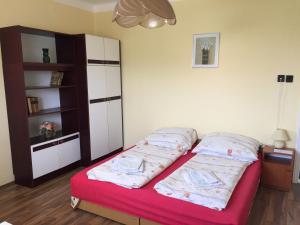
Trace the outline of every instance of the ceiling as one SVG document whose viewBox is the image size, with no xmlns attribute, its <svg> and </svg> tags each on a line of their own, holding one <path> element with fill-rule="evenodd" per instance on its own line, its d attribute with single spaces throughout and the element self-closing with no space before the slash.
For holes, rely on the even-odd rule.
<svg viewBox="0 0 300 225">
<path fill-rule="evenodd" d="M 113 10 L 114 7 L 117 1 L 118 0 L 53 0 L 55 1 L 64 4 L 68 5 L 85 10 L 86 10 L 94 12 L 110 11 Z"/>
<path fill-rule="evenodd" d="M 54 0 L 54 1 L 67 5 L 86 10 L 93 12 L 97 12 L 112 11 L 114 8 L 116 4 L 117 0 Z M 176 0 L 170 0 L 170 2 L 171 2 Z"/>
</svg>

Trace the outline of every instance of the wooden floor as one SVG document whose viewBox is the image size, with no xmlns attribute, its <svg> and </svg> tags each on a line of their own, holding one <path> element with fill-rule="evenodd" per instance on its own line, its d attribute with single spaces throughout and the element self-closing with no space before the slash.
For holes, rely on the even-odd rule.
<svg viewBox="0 0 300 225">
<path fill-rule="evenodd" d="M 82 225 L 119 225 L 119 223 L 78 210 L 73 211 L 70 206 L 69 181 L 70 177 L 77 171 L 75 171 L 68 174 L 41 185 L 33 189 L 27 188 L 13 184 L 8 185 L 0 188 L 0 219 L 11 223 L 14 225 L 39 225 L 44 224 L 67 225 L 71 224 Z M 259 190 L 250 216 L 248 225 L 300 225 L 300 185 L 294 185 L 292 191 L 287 193 L 261 188 Z"/>
</svg>

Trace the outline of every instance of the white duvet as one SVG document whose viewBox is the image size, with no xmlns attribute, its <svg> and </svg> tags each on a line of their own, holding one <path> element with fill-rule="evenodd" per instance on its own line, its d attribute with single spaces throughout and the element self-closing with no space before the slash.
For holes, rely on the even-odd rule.
<svg viewBox="0 0 300 225">
<path fill-rule="evenodd" d="M 198 154 L 191 159 L 167 177 L 156 184 L 154 188 L 159 193 L 164 195 L 207 207 L 218 210 L 221 210 L 225 208 L 237 183 L 243 174 L 249 163 L 246 162 L 218 157 L 202 155 Z M 207 187 L 199 187 L 191 185 L 184 179 L 184 175 L 188 169 L 192 169 L 196 171 L 202 171 L 204 170 L 214 174 L 220 181 L 222 185 L 211 186 Z"/>
<path fill-rule="evenodd" d="M 151 145 L 138 145 L 120 154 L 114 158 L 100 165 L 95 167 L 87 172 L 88 179 L 93 180 L 103 181 L 110 182 L 129 189 L 136 188 L 140 188 L 162 172 L 175 161 L 175 160 L 185 153 L 183 150 L 177 150 L 169 149 Z M 117 157 L 135 157 L 143 159 L 144 167 L 143 172 L 135 174 L 129 174 L 122 172 L 116 171 L 112 168 L 113 162 Z"/>
</svg>

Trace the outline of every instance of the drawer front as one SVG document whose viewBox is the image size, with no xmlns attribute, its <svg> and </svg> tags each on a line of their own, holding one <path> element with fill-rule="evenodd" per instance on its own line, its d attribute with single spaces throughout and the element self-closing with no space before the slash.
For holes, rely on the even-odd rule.
<svg viewBox="0 0 300 225">
<path fill-rule="evenodd" d="M 284 190 L 289 190 L 291 186 L 292 182 L 292 178 L 293 174 L 292 173 L 292 169 L 288 165 L 272 163 L 268 162 L 264 162 L 263 165 L 262 183 L 267 186 L 272 186 L 272 187 Z"/>
<path fill-rule="evenodd" d="M 38 151 L 32 152 L 32 163 L 33 177 L 34 179 L 49 173 L 56 170 L 60 168 L 59 161 L 59 156 L 58 152 L 59 148 L 58 145 L 54 145 L 56 146 L 49 147 Z"/>
<path fill-rule="evenodd" d="M 67 139 L 61 140 L 61 145 L 58 145 L 59 149 L 58 154 L 59 152 L 59 160 L 60 168 L 62 168 L 75 162 L 80 160 L 81 159 L 80 150 L 80 144 L 78 135 L 77 134 L 77 138 L 70 140 L 65 140 Z"/>
<path fill-rule="evenodd" d="M 32 154 L 32 161 L 33 179 L 35 179 L 64 167 L 72 163 L 77 161 L 81 158 L 80 154 L 80 150 L 79 135 L 78 134 L 67 137 L 42 145 L 36 147 L 32 147 L 31 156 Z"/>
</svg>

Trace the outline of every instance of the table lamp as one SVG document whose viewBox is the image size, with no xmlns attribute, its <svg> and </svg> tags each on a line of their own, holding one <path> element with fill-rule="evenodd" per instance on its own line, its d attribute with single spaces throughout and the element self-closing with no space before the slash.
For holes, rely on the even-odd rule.
<svg viewBox="0 0 300 225">
<path fill-rule="evenodd" d="M 286 130 L 284 129 L 277 128 L 273 134 L 272 137 L 274 141 L 274 146 L 277 148 L 283 148 L 287 145 L 286 144 L 285 142 L 289 140 L 288 135 Z"/>
</svg>

